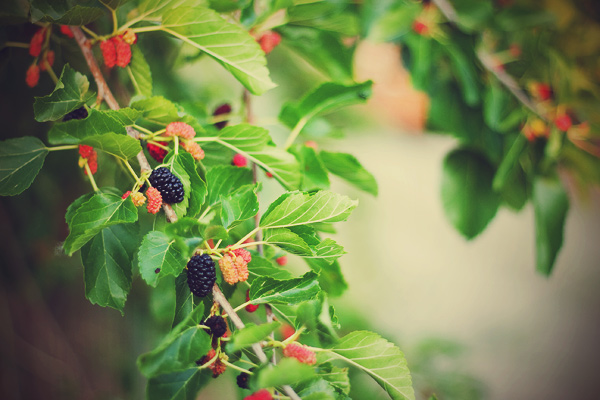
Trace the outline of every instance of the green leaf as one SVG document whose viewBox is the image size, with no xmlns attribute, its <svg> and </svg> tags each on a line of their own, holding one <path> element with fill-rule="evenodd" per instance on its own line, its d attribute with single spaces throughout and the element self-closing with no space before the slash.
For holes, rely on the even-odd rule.
<svg viewBox="0 0 600 400">
<path fill-rule="evenodd" d="M 295 26 L 285 26 L 277 29 L 283 36 L 282 44 L 291 49 L 314 67 L 328 76 L 332 81 L 349 83 L 353 81 L 353 50 L 345 46 L 337 35 L 327 32 L 310 28 Z"/>
<path fill-rule="evenodd" d="M 206 174 L 206 178 L 208 190 L 208 205 L 213 206 L 221 201 L 221 197 L 226 197 L 233 191 L 242 186 L 252 184 L 252 170 L 245 168 L 241 168 L 233 166 L 217 166 L 208 170 Z"/>
<path fill-rule="evenodd" d="M 344 1 L 297 1 L 294 6 L 288 8 L 288 14 L 289 24 L 313 27 L 322 30 L 341 34 L 345 36 L 354 36 L 359 34 L 359 22 L 356 14 L 347 9 L 347 3 Z"/>
<path fill-rule="evenodd" d="M 76 71 L 70 68 L 68 64 L 65 64 L 59 80 L 53 92 L 49 95 L 35 98 L 34 109 L 35 119 L 39 122 L 52 121 L 61 118 L 68 113 L 82 106 L 93 94 L 88 92 L 89 84 L 87 77 Z"/>
<path fill-rule="evenodd" d="M 282 109 L 279 118 L 282 122 L 291 128 L 298 124 L 301 120 L 306 123 L 316 116 L 322 114 L 333 111 L 346 106 L 363 103 L 370 97 L 371 91 L 372 81 L 365 81 L 367 82 L 346 85 L 339 83 L 334 83 L 330 82 L 324 83 L 295 103 L 286 103 Z"/>
<path fill-rule="evenodd" d="M 230 229 L 238 225 L 242 222 L 256 215 L 259 210 L 259 205 L 256 193 L 258 188 L 257 185 L 246 185 L 241 187 L 240 187 L 226 197 L 221 197 L 221 220 L 225 229 Z"/>
<path fill-rule="evenodd" d="M 250 299 L 253 304 L 271 303 L 278 304 L 286 304 L 290 305 L 313 299 L 318 295 L 320 288 L 316 278 L 318 276 L 313 272 L 308 272 L 299 278 L 286 280 L 279 280 L 263 276 L 255 279 L 252 283 L 249 294 Z"/>
<path fill-rule="evenodd" d="M 264 53 L 251 35 L 245 29 L 227 21 L 214 11 L 206 8 L 197 7 L 193 8 L 185 7 L 179 7 L 168 10 L 164 15 L 162 21 L 162 29 L 189 44 L 204 52 L 221 64 L 253 94 L 259 95 L 276 86 L 269 77 L 269 72 L 267 68 Z"/>
<path fill-rule="evenodd" d="M 251 262 L 248 265 L 250 277 L 252 281 L 256 277 L 268 277 L 279 280 L 285 280 L 292 279 L 293 275 L 286 269 L 276 266 L 270 261 L 263 257 L 253 254 Z"/>
<path fill-rule="evenodd" d="M 256 380 L 258 388 L 263 388 L 287 385 L 294 385 L 307 380 L 314 378 L 315 374 L 314 370 L 311 366 L 301 363 L 294 358 L 284 358 L 275 366 L 269 365 L 259 371 Z"/>
<path fill-rule="evenodd" d="M 185 249 L 182 249 L 180 244 L 174 239 L 169 238 L 165 233 L 158 231 L 150 231 L 144 238 L 138 251 L 138 262 L 141 276 L 149 285 L 155 287 L 160 279 L 169 275 L 178 276 L 187 264 L 187 259 L 185 253 Z"/>
<path fill-rule="evenodd" d="M 298 395 L 304 400 L 332 400 L 345 399 L 346 397 L 342 397 L 337 393 L 333 386 L 323 379 L 319 378 L 306 383 L 301 384 L 295 389 L 298 391 Z"/>
<path fill-rule="evenodd" d="M 327 169 L 325 167 L 320 157 L 312 147 L 303 146 L 296 152 L 296 156 L 300 162 L 302 174 L 302 180 L 301 191 L 310 191 L 324 189 L 329 189 L 330 185 Z"/>
<path fill-rule="evenodd" d="M 150 68 L 142 52 L 139 48 L 139 46 L 131 46 L 132 53 L 131 62 L 127 67 L 127 71 L 137 94 L 150 98 L 152 95 L 153 83 Z"/>
<path fill-rule="evenodd" d="M 69 121 L 57 123 L 53 125 L 48 134 L 48 141 L 52 144 L 78 144 L 89 137 L 96 137 L 110 132 L 122 135 L 126 135 L 126 126 L 132 125 L 139 116 L 141 112 L 128 108 L 124 108 L 119 110 L 104 110 L 88 109 L 88 116 L 83 119 L 74 119 Z"/>
<path fill-rule="evenodd" d="M 327 352 L 318 353 L 318 363 L 332 361 L 338 359 L 364 371 L 373 377 L 392 399 L 415 399 L 411 378 L 404 355 L 398 348 L 375 333 L 366 331 L 355 331 L 341 338 L 339 342 L 329 348 Z"/>
<path fill-rule="evenodd" d="M 123 160 L 128 160 L 137 156 L 142 150 L 139 140 L 135 139 L 132 137 L 109 132 L 98 136 L 89 136 L 79 142 L 82 144 L 88 145 L 113 155 Z"/>
<path fill-rule="evenodd" d="M 31 0 L 31 22 L 36 22 L 40 21 L 49 22 L 66 25 L 87 25 L 105 14 L 105 10 L 101 3 L 97 1 L 85 1 L 83 5 L 77 3 L 82 3 L 81 1 L 69 0 L 56 1 L 48 0 Z"/>
<path fill-rule="evenodd" d="M 445 157 L 441 192 L 444 209 L 447 217 L 455 228 L 468 239 L 472 239 L 484 230 L 490 221 L 494 218 L 500 203 L 500 196 L 492 190 L 492 182 L 495 172 L 493 167 L 485 157 L 479 153 L 466 149 L 460 149 L 452 151 Z"/>
<path fill-rule="evenodd" d="M 186 319 L 194 310 L 196 306 L 196 302 L 194 300 L 194 296 L 191 292 L 187 283 L 187 274 L 185 271 L 176 278 L 175 282 L 176 296 L 175 313 L 173 322 L 173 326 L 176 326 Z"/>
<path fill-rule="evenodd" d="M 548 277 L 551 273 L 558 253 L 563 244 L 563 232 L 567 213 L 569 206 L 569 200 L 567 194 L 560 181 L 557 179 L 552 180 L 540 178 L 534 181 L 533 190 L 533 201 L 536 230 L 536 239 L 537 271 Z"/>
<path fill-rule="evenodd" d="M 481 99 L 480 97 L 479 76 L 476 66 L 475 57 L 473 53 L 473 44 L 470 40 L 466 40 L 461 36 L 457 36 L 451 45 L 447 45 L 443 48 L 447 51 L 459 84 L 460 84 L 465 102 L 470 106 L 474 106 L 480 103 Z"/>
<path fill-rule="evenodd" d="M 138 8 L 139 18 L 141 20 L 146 20 L 154 22 L 162 16 L 167 11 L 173 8 L 184 6 L 189 6 L 191 7 L 201 5 L 207 5 L 207 0 L 143 0 L 139 2 Z"/>
<path fill-rule="evenodd" d="M 146 389 L 147 396 L 147 400 L 195 400 L 200 389 L 210 381 L 211 375 L 205 370 L 201 370 L 197 368 L 192 368 L 185 371 L 162 375 L 149 379 Z"/>
<path fill-rule="evenodd" d="M 318 280 L 321 288 L 331 296 L 337 297 L 344 293 L 348 286 L 341 271 L 340 265 L 338 261 L 330 263 L 326 260 L 314 258 L 305 258 L 305 260 L 311 269 L 319 274 Z"/>
<path fill-rule="evenodd" d="M 525 149 L 527 145 L 527 140 L 524 135 L 518 134 L 509 150 L 497 170 L 494 177 L 492 186 L 495 191 L 500 191 L 504 186 L 518 166 L 519 159 L 522 153 Z"/>
<path fill-rule="evenodd" d="M 486 90 L 483 104 L 484 118 L 487 125 L 492 129 L 499 132 L 506 132 L 517 129 L 523 118 L 523 113 L 520 107 L 518 107 L 513 97 L 498 83 L 492 80 Z"/>
<path fill-rule="evenodd" d="M 119 195 L 101 193 L 94 196 L 78 208 L 73 217 L 69 226 L 70 232 L 66 239 L 63 247 L 67 254 L 71 255 L 91 239 L 104 228 L 121 223 L 131 223 L 137 221 L 137 210 L 130 199 L 122 199 Z"/>
<path fill-rule="evenodd" d="M 186 193 L 189 194 L 189 200 L 186 214 L 191 217 L 195 217 L 199 213 L 207 195 L 207 185 L 199 176 L 194 158 L 189 153 L 181 152 L 176 157 L 176 161 L 179 166 L 176 169 L 181 172 L 185 180 L 185 174 L 189 180 L 190 187 Z M 170 160 L 167 156 L 165 159 Z"/>
<path fill-rule="evenodd" d="M 345 394 L 348 395 L 350 391 L 350 382 L 348 374 L 348 368 L 340 368 L 333 365 L 329 363 L 325 363 L 320 365 L 318 370 L 317 375 L 325 380 Z"/>
<path fill-rule="evenodd" d="M 250 346 L 263 340 L 269 336 L 274 331 L 280 327 L 282 323 L 276 322 L 272 322 L 259 325 L 248 324 L 242 329 L 236 331 L 233 335 L 231 341 L 227 346 L 227 352 L 232 353 Z"/>
<path fill-rule="evenodd" d="M 49 151 L 41 141 L 34 137 L 26 136 L 19 138 L 6 140 L 0 142 L 0 195 L 5 196 L 13 196 L 21 193 L 30 186 L 42 167 L 45 159 Z"/>
<path fill-rule="evenodd" d="M 286 228 L 279 228 L 275 229 L 268 229 L 263 232 L 263 241 L 273 245 L 275 245 L 288 252 L 297 255 L 307 257 L 312 256 L 314 253 L 302 237 L 299 235 Z"/>
<path fill-rule="evenodd" d="M 164 125 L 179 120 L 179 116 L 177 108 L 174 103 L 173 103 L 161 96 L 155 96 L 149 98 L 136 101 L 131 104 L 131 108 L 141 112 L 141 117 L 150 122 L 160 125 Z"/>
<path fill-rule="evenodd" d="M 131 288 L 132 276 L 131 266 L 134 252 L 138 243 L 137 238 L 138 228 L 137 224 L 120 224 L 107 227 L 103 229 L 81 248 L 81 258 L 84 271 L 85 292 L 86 298 L 92 303 L 105 307 L 107 306 L 119 310 L 122 314 L 127 296 Z"/>
<path fill-rule="evenodd" d="M 211 347 L 211 339 L 209 334 L 203 329 L 197 326 L 202 322 L 204 307 L 200 303 L 196 308 L 177 325 L 161 342 L 155 349 L 138 357 L 137 364 L 141 372 L 147 377 L 152 377 L 166 373 L 181 371 L 197 366 L 196 361 L 206 355 Z"/>
<path fill-rule="evenodd" d="M 208 333 L 202 328 L 195 326 L 185 330 L 175 337 L 168 337 L 167 341 L 163 342 L 154 350 L 148 353 L 141 355 L 138 359 L 138 367 L 142 373 L 147 377 L 152 377 L 166 373 L 170 373 L 185 370 L 196 366 L 196 361 L 200 359 L 207 354 L 211 346 L 211 339 Z"/>
<path fill-rule="evenodd" d="M 232 126 L 228 126 L 219 132 L 218 142 L 234 151 L 243 155 L 253 162 L 272 174 L 285 187 L 291 189 L 297 189 L 300 184 L 299 164 L 295 157 L 291 154 L 273 145 L 271 138 L 267 130 L 263 128 L 246 124 L 240 124 Z"/>
<path fill-rule="evenodd" d="M 298 192 L 294 192 L 285 194 L 275 201 L 263 215 L 260 222 L 260 228 L 277 228 L 295 226 L 321 222 L 337 222 L 346 220 L 353 209 L 358 205 L 358 201 L 349 199 L 348 197 L 328 191 L 320 191 L 313 194 Z"/>
<path fill-rule="evenodd" d="M 340 177 L 360 189 L 375 196 L 378 194 L 378 185 L 373 175 L 365 169 L 359 161 L 352 155 L 344 153 L 336 153 L 324 151 L 320 151 L 320 156 L 327 169 L 332 173 Z"/>
</svg>

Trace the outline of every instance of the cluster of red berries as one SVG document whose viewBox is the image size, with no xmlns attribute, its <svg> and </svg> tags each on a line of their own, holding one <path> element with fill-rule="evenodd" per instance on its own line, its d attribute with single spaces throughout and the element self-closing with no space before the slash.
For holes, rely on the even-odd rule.
<svg viewBox="0 0 600 400">
<path fill-rule="evenodd" d="M 578 123 L 573 111 L 564 105 L 560 105 L 556 106 L 554 102 L 554 92 L 552 88 L 549 84 L 541 82 L 533 82 L 528 85 L 528 89 L 531 96 L 538 104 L 541 109 L 545 111 L 546 118 L 554 123 L 555 127 L 562 132 L 572 133 L 579 138 L 585 138 L 589 132 L 589 124 L 585 122 Z M 522 132 L 529 141 L 533 141 L 540 137 L 547 138 L 550 134 L 550 128 L 545 122 L 538 118 L 532 118 L 522 127 Z"/>
<path fill-rule="evenodd" d="M 316 354 L 306 346 L 299 343 L 294 342 L 285 346 L 283 350 L 283 355 L 286 357 L 296 358 L 300 362 L 308 365 L 312 365 L 316 364 Z"/>
<path fill-rule="evenodd" d="M 146 190 L 146 195 L 140 192 L 136 192 L 128 191 L 123 194 L 122 199 L 130 197 L 133 203 L 137 208 L 143 205 L 148 201 L 147 207 L 147 211 L 150 213 L 155 214 L 159 211 L 162 204 L 162 197 L 159 191 L 155 187 L 151 187 Z"/>
<path fill-rule="evenodd" d="M 98 166 L 97 161 L 97 153 L 92 146 L 83 145 L 79 145 L 79 150 L 80 158 L 79 163 L 80 167 L 85 168 L 86 163 L 92 175 L 94 175 L 97 171 Z M 84 170 L 85 174 L 88 174 L 88 170 L 87 168 Z"/>
<path fill-rule="evenodd" d="M 170 122 L 165 129 L 165 136 L 171 137 L 176 136 L 182 138 L 180 143 L 181 147 L 191 155 L 197 161 L 204 159 L 205 155 L 203 150 L 193 139 L 196 135 L 194 128 L 185 122 Z M 168 152 L 167 147 L 168 143 L 164 141 L 160 141 L 152 143 L 147 143 L 147 148 L 150 155 L 159 162 L 163 161 Z"/>
<path fill-rule="evenodd" d="M 131 46 L 137 42 L 137 35 L 128 29 L 124 34 L 112 37 L 109 39 L 100 42 L 100 47 L 103 57 L 105 66 L 110 69 L 114 67 L 115 65 L 124 68 L 131 62 Z"/>
</svg>

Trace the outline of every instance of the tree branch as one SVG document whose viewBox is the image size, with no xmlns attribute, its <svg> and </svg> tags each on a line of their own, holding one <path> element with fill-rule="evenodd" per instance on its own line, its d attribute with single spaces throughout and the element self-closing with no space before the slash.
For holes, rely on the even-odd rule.
<svg viewBox="0 0 600 400">
<path fill-rule="evenodd" d="M 90 48 L 87 43 L 87 39 L 79 27 L 72 26 L 71 29 L 97 85 L 98 89 L 98 98 L 103 99 L 112 110 L 118 110 L 120 107 L 109 88 Z M 228 315 L 231 320 L 238 329 L 244 328 L 244 323 L 236 313 L 216 283 L 213 285 L 213 298 L 223 309 Z M 269 361 L 260 344 L 256 343 L 251 347 L 260 361 L 264 363 Z M 142 172 L 152 169 L 142 150 L 137 156 Z M 164 211 L 169 222 L 175 222 L 178 218 L 171 206 L 167 204 L 163 204 Z M 300 397 L 288 386 L 284 386 L 284 390 L 291 399 L 300 400 Z M 140 133 L 131 127 L 127 127 L 127 131 L 128 135 L 136 139 L 140 139 Z"/>
<path fill-rule="evenodd" d="M 514 78 L 503 70 L 499 68 L 492 55 L 482 50 L 480 50 L 475 53 L 486 70 L 493 74 L 498 80 L 503 85 L 512 93 L 515 98 L 531 111 L 538 115 L 542 120 L 548 121 L 547 117 L 544 114 L 522 89 Z M 446 18 L 446 19 L 454 24 L 458 24 L 458 16 L 452 4 L 447 0 L 432 0 L 432 1 Z"/>
</svg>

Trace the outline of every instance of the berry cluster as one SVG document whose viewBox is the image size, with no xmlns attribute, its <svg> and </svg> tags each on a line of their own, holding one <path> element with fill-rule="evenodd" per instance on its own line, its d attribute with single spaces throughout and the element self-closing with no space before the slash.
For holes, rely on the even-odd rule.
<svg viewBox="0 0 600 400">
<path fill-rule="evenodd" d="M 79 152 L 80 156 L 79 165 L 82 169 L 87 164 L 92 175 L 94 175 L 97 171 L 97 153 L 92 146 L 83 145 L 79 145 Z M 88 175 L 88 169 L 86 168 L 84 172 Z"/>
<path fill-rule="evenodd" d="M 251 261 L 251 255 L 246 249 L 236 249 L 227 253 L 219 260 L 219 264 L 224 280 L 228 283 L 232 285 L 238 282 L 243 282 L 247 280 L 249 275 L 247 264 Z"/>
<path fill-rule="evenodd" d="M 269 54 L 281 41 L 281 35 L 273 31 L 269 31 L 260 36 L 257 41 L 265 54 Z"/>
<path fill-rule="evenodd" d="M 150 175 L 149 180 L 153 187 L 155 187 L 160 193 L 164 202 L 169 204 L 182 202 L 184 198 L 184 188 L 179 178 L 174 175 L 166 167 L 161 167 L 154 170 Z"/>
<path fill-rule="evenodd" d="M 191 258 L 187 264 L 187 282 L 191 292 L 198 297 L 203 297 L 210 293 L 216 280 L 215 263 L 209 255 L 205 254 L 201 255 L 196 255 Z"/>
<path fill-rule="evenodd" d="M 178 136 L 190 140 L 194 138 L 196 134 L 195 130 L 189 124 L 182 122 L 172 122 L 167 125 L 165 133 L 166 136 Z"/>
<path fill-rule="evenodd" d="M 241 154 L 237 153 L 239 154 L 235 154 L 232 160 L 232 164 L 233 166 L 242 167 L 246 167 L 247 165 L 247 161 L 246 157 Z"/>
<path fill-rule="evenodd" d="M 252 313 L 256 311 L 259 308 L 260 304 L 255 305 L 251 304 L 247 304 L 249 305 L 246 305 L 245 309 L 247 312 Z M 249 289 L 247 289 L 246 294 L 246 302 L 250 301 L 249 293 Z"/>
<path fill-rule="evenodd" d="M 163 161 L 168 152 L 168 150 L 155 144 L 151 143 L 147 143 L 147 148 L 149 153 L 156 161 L 161 162 Z M 158 144 L 163 146 L 167 146 L 168 142 L 157 142 Z"/>
<path fill-rule="evenodd" d="M 115 36 L 100 42 L 100 47 L 103 57 L 105 66 L 110 69 L 114 67 L 115 65 L 124 68 L 130 63 L 132 54 L 131 51 L 131 44 L 137 43 L 137 35 L 131 31 L 127 31 L 122 35 Z"/>
<path fill-rule="evenodd" d="M 160 209 L 163 202 L 161 194 L 155 187 L 151 187 L 146 190 L 146 195 L 148 199 L 147 211 L 152 214 L 156 214 Z"/>
<path fill-rule="evenodd" d="M 87 118 L 88 116 L 88 112 L 86 107 L 84 106 L 83 106 L 65 115 L 62 120 L 64 122 L 75 119 L 77 120 Z"/>
<path fill-rule="evenodd" d="M 228 361 L 228 356 L 223 353 L 219 353 L 218 358 L 207 367 L 212 370 L 213 378 L 215 378 L 224 373 L 226 369 L 226 365 L 222 362 L 223 360 Z M 201 360 L 201 364 L 205 364 L 214 358 L 217 354 L 215 350 L 211 349 Z"/>
<path fill-rule="evenodd" d="M 48 49 L 50 29 L 44 27 L 39 29 L 33 36 L 29 45 L 29 54 L 34 57 L 35 57 L 33 62 L 26 71 L 26 84 L 30 87 L 34 87 L 39 83 L 40 71 L 46 71 L 50 70 L 54 63 L 55 59 L 55 54 L 53 50 Z"/>
<path fill-rule="evenodd" d="M 127 191 L 122 197 L 122 199 L 127 199 L 125 198 L 131 197 L 131 199 L 133 203 L 136 207 L 142 206 L 146 202 L 146 198 L 143 193 L 139 192 L 135 192 Z"/>
<path fill-rule="evenodd" d="M 221 115 L 226 115 L 231 113 L 232 109 L 230 105 L 226 103 L 217 107 L 213 113 L 213 117 L 217 117 Z M 217 122 L 213 125 L 220 130 L 224 128 L 228 124 L 228 120 L 225 120 Z"/>
</svg>

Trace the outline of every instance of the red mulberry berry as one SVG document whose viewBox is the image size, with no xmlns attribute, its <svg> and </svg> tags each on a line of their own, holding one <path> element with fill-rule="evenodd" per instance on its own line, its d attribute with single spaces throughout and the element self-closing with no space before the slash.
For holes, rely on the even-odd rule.
<svg viewBox="0 0 600 400">
<path fill-rule="evenodd" d="M 216 108 L 213 114 L 214 117 L 231 113 L 232 108 L 229 104 L 225 103 Z M 222 120 L 224 121 L 217 122 L 214 124 L 217 129 L 223 129 L 228 124 L 228 120 Z"/>
<path fill-rule="evenodd" d="M 97 161 L 97 154 L 94 150 L 93 152 L 87 159 L 87 163 L 91 173 L 93 176 L 97 171 L 98 166 Z M 87 174 L 87 168 L 84 173 Z"/>
<path fill-rule="evenodd" d="M 555 124 L 558 129 L 564 132 L 568 131 L 569 129 L 572 125 L 572 120 L 570 116 L 566 113 L 565 113 L 558 115 L 554 121 Z"/>
<path fill-rule="evenodd" d="M 251 258 L 251 253 L 245 249 L 241 248 L 233 250 L 233 253 L 238 257 L 240 257 L 247 263 L 251 262 L 252 256 Z"/>
<path fill-rule="evenodd" d="M 234 156 L 232 161 L 232 165 L 239 167 L 245 167 L 247 164 L 247 159 L 243 155 L 238 153 Z"/>
<path fill-rule="evenodd" d="M 304 145 L 307 147 L 313 148 L 315 150 L 319 149 L 318 148 L 318 146 L 316 142 L 311 140 L 304 142 Z"/>
<path fill-rule="evenodd" d="M 272 173 L 267 171 L 266 174 L 267 177 L 269 178 L 273 178 L 273 174 Z"/>
<path fill-rule="evenodd" d="M 137 34 L 131 30 L 129 29 L 127 30 L 126 30 L 122 36 L 123 40 L 130 45 L 136 44 L 137 42 Z"/>
<path fill-rule="evenodd" d="M 165 136 L 178 136 L 189 140 L 195 137 L 196 133 L 192 126 L 188 125 L 187 123 L 181 122 L 172 122 L 167 125 Z"/>
<path fill-rule="evenodd" d="M 44 41 L 45 37 L 46 30 L 45 28 L 41 28 L 34 34 L 30 42 L 29 49 L 30 56 L 37 57 L 40 55 Z"/>
<path fill-rule="evenodd" d="M 258 43 L 265 54 L 269 54 L 281 41 L 281 35 L 276 32 L 266 32 L 258 39 Z"/>
<path fill-rule="evenodd" d="M 247 312 L 252 313 L 256 311 L 259 307 L 260 306 L 259 304 L 255 305 L 251 304 L 247 304 L 245 308 Z M 249 289 L 247 289 L 246 296 L 246 300 L 247 302 L 250 301 L 249 293 Z"/>
<path fill-rule="evenodd" d="M 150 214 L 155 214 L 159 211 L 162 204 L 162 197 L 159 191 L 155 187 L 151 187 L 147 189 L 146 194 L 148 200 L 147 209 Z"/>
<path fill-rule="evenodd" d="M 74 38 L 74 35 L 69 26 L 65 25 L 61 25 L 60 28 L 61 33 L 70 38 Z"/>
<path fill-rule="evenodd" d="M 420 21 L 416 20 L 413 24 L 412 27 L 413 31 L 422 36 L 427 36 L 430 32 L 430 28 L 424 23 Z"/>
<path fill-rule="evenodd" d="M 534 82 L 529 84 L 528 88 L 531 95 L 536 99 L 540 101 L 544 101 L 549 100 L 553 97 L 553 91 L 551 86 L 546 83 Z"/>
<path fill-rule="evenodd" d="M 26 78 L 25 80 L 27 85 L 32 88 L 36 86 L 37 85 L 39 81 L 40 71 L 39 66 L 35 64 L 32 64 L 28 69 L 26 73 Z"/>
<path fill-rule="evenodd" d="M 281 266 L 283 266 L 287 264 L 287 256 L 283 255 L 285 256 L 278 257 L 276 260 L 277 264 Z"/>
<path fill-rule="evenodd" d="M 112 40 L 107 40 L 100 43 L 100 48 L 103 56 L 104 62 L 107 68 L 112 68 L 116 65 L 117 59 L 117 52 L 115 44 Z"/>
<path fill-rule="evenodd" d="M 245 396 L 244 400 L 273 400 L 273 398 L 270 392 L 266 389 L 262 389 L 258 391 L 249 396 Z"/>
<path fill-rule="evenodd" d="M 205 154 L 203 150 L 199 145 L 199 144 L 193 141 L 184 141 L 182 144 L 183 148 L 189 153 L 191 154 L 194 159 L 199 161 L 200 160 L 204 159 L 205 155 Z"/>
<path fill-rule="evenodd" d="M 149 153 L 156 161 L 161 162 L 163 161 L 168 152 L 168 150 L 151 143 L 147 143 L 147 148 Z M 165 146 L 169 145 L 168 144 L 167 142 L 156 142 L 159 144 Z"/>
<path fill-rule="evenodd" d="M 305 364 L 312 365 L 316 364 L 316 354 L 305 346 L 297 343 L 290 343 L 283 349 L 283 353 L 285 357 L 291 357 L 295 358 L 300 362 Z"/>
<path fill-rule="evenodd" d="M 44 55 L 44 56 L 40 64 L 40 67 L 41 71 L 45 71 L 53 66 L 55 59 L 55 52 L 52 50 L 48 50 Z"/>
<path fill-rule="evenodd" d="M 132 192 L 131 191 L 127 191 L 122 195 L 122 199 L 127 199 L 125 198 L 129 197 Z"/>
<path fill-rule="evenodd" d="M 295 332 L 295 330 L 291 325 L 285 324 L 287 325 L 283 325 L 280 329 L 280 332 L 282 336 L 283 340 L 285 340 L 292 336 Z"/>
<path fill-rule="evenodd" d="M 132 54 L 130 45 L 126 42 L 120 38 L 113 38 L 113 42 L 115 43 L 116 53 L 116 65 L 124 69 L 130 63 Z"/>
<path fill-rule="evenodd" d="M 92 146 L 84 145 L 79 145 L 79 152 L 80 156 L 84 158 L 88 158 L 92 156 L 95 152 Z"/>
</svg>

